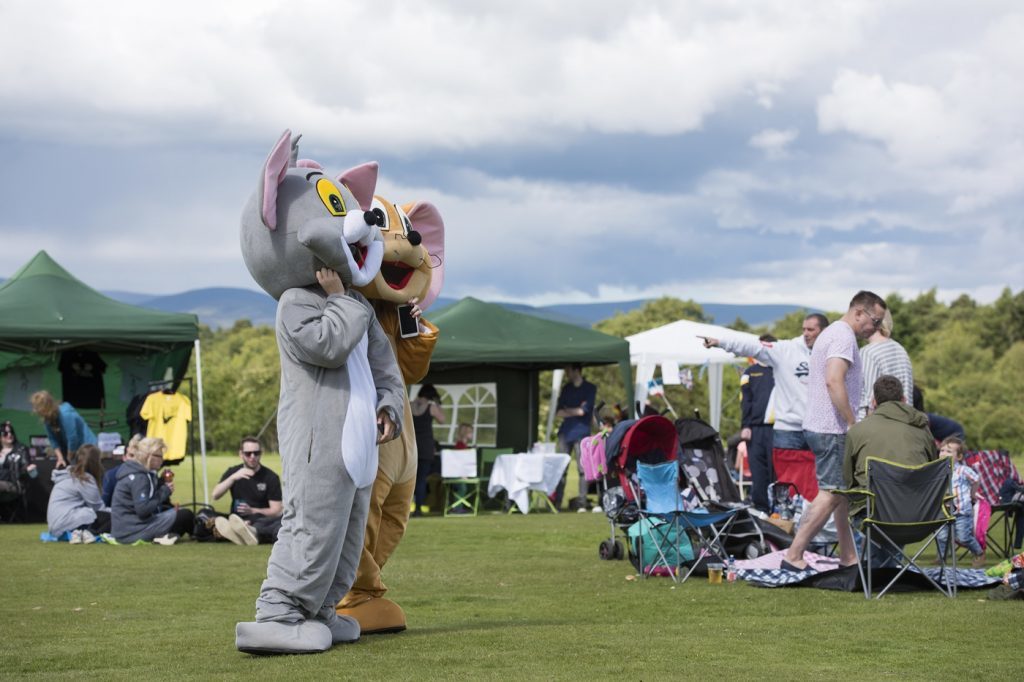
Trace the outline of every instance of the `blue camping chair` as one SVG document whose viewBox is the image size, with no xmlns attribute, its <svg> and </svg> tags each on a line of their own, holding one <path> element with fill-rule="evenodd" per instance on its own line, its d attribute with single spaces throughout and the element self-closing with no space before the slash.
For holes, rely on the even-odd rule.
<svg viewBox="0 0 1024 682">
<path fill-rule="evenodd" d="M 647 494 L 647 507 L 653 514 L 670 518 L 677 537 L 686 539 L 686 559 L 690 566 L 679 582 L 685 582 L 699 566 L 706 564 L 708 558 L 713 557 L 725 564 L 728 556 L 725 546 L 725 540 L 741 508 L 725 509 L 721 511 L 710 511 L 703 509 L 684 511 L 678 483 L 679 471 L 678 462 L 671 461 L 655 465 L 637 464 L 637 473 L 641 486 Z M 695 555 L 691 541 L 698 543 L 699 550 Z M 682 547 L 682 542 L 677 540 L 677 547 Z M 682 552 L 676 554 L 682 558 Z"/>
<path fill-rule="evenodd" d="M 655 464 L 637 463 L 637 478 L 643 494 L 633 489 L 634 498 L 643 502 L 638 505 L 639 519 L 628 531 L 642 576 L 647 576 L 662 567 L 677 582 L 680 567 L 693 560 L 694 556 L 690 541 L 679 521 L 679 516 L 683 514 L 678 485 L 678 464 L 674 460 Z"/>
</svg>

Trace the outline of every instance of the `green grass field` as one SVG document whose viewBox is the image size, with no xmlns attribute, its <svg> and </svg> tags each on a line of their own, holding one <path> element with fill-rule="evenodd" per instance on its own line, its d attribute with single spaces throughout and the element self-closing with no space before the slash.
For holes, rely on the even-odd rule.
<svg viewBox="0 0 1024 682">
<path fill-rule="evenodd" d="M 1024 607 L 1020 602 L 989 602 L 984 591 L 966 591 L 949 601 L 936 592 L 904 593 L 867 603 L 861 595 L 806 589 L 760 589 L 744 583 L 713 585 L 698 577 L 676 587 L 669 579 L 627 580 L 634 573 L 628 563 L 599 561 L 596 547 L 609 531 L 603 514 L 484 515 L 474 518 L 416 518 L 385 573 L 392 597 L 406 608 L 410 629 L 400 635 L 370 636 L 322 655 L 254 658 L 235 651 L 233 643 L 234 622 L 250 619 L 270 548 L 184 542 L 172 547 L 44 544 L 37 539 L 43 525 L 0 526 L 3 568 L 0 580 L 0 679 L 314 679 L 407 680 L 462 679 L 816 679 L 834 677 L 869 679 L 1019 679 L 1019 643 Z M 191 478 L 179 470 L 177 499 L 186 500 Z M 214 481 L 233 458 L 211 459 Z"/>
</svg>

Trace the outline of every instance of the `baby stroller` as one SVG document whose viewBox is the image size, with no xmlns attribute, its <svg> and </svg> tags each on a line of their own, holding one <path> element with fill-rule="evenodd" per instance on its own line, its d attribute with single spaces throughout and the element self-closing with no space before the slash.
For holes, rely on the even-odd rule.
<svg viewBox="0 0 1024 682">
<path fill-rule="evenodd" d="M 684 498 L 696 499 L 697 505 L 709 511 L 737 510 L 736 517 L 722 539 L 725 552 L 744 559 L 752 559 L 780 548 L 789 547 L 793 538 L 777 527 L 752 514 L 749 505 L 743 503 L 737 487 L 728 470 L 725 451 L 718 432 L 698 416 L 676 420 L 675 427 L 679 440 L 679 462 L 680 472 L 687 488 L 684 492 Z"/>
<path fill-rule="evenodd" d="M 600 478 L 603 489 L 602 506 L 610 524 L 610 537 L 602 542 L 599 547 L 600 559 L 622 559 L 625 555 L 623 543 L 615 538 L 618 529 L 628 541 L 628 529 L 640 519 L 640 509 L 629 477 L 635 474 L 637 462 L 656 463 L 675 460 L 677 449 L 677 437 L 670 421 L 661 416 L 650 416 L 639 419 L 627 419 L 616 425 L 608 435 L 604 443 L 605 463 L 605 474 Z"/>
</svg>

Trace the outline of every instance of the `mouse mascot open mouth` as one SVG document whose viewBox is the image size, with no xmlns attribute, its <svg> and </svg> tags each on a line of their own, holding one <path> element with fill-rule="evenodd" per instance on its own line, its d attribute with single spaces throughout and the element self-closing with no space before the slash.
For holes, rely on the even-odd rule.
<svg viewBox="0 0 1024 682">
<path fill-rule="evenodd" d="M 400 435 L 405 389 L 390 342 L 377 321 L 371 304 L 353 288 L 370 283 L 378 272 L 384 255 L 382 237 L 371 204 L 377 176 L 377 164 L 363 164 L 332 179 L 314 161 L 296 160 L 297 147 L 286 130 L 268 156 L 255 191 L 242 214 L 241 247 L 244 261 L 256 282 L 278 301 L 275 327 L 281 362 L 281 387 L 277 420 L 284 482 L 282 524 L 256 604 L 256 620 L 236 625 L 236 646 L 241 651 L 258 654 L 323 652 L 338 643 L 357 641 L 361 631 L 357 620 L 336 614 L 335 605 L 351 587 L 361 555 L 371 488 L 378 468 L 378 445 Z"/>
<path fill-rule="evenodd" d="M 384 255 L 380 271 L 373 281 L 359 289 L 372 303 L 379 322 L 393 345 L 406 384 L 418 383 L 426 375 L 437 338 L 437 329 L 421 317 L 421 312 L 435 300 L 441 288 L 444 270 L 444 226 L 440 214 L 432 204 L 421 202 L 398 206 L 378 196 L 371 204 L 384 240 Z M 364 634 L 379 634 L 403 631 L 406 627 L 405 614 L 398 604 L 384 597 L 387 589 L 381 579 L 381 570 L 403 537 L 407 525 L 416 482 L 417 454 L 411 407 L 407 396 L 403 403 L 404 425 L 401 437 L 381 446 L 378 471 L 371 495 L 364 546 L 356 578 L 351 590 L 338 605 L 337 613 L 357 619 Z M 418 327 L 414 332 L 402 335 L 397 309 L 407 304 Z"/>
</svg>

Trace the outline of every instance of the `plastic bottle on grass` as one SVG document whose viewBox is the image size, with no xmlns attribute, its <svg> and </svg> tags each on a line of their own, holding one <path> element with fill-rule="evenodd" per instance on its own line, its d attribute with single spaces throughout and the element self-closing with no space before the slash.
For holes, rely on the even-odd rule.
<svg viewBox="0 0 1024 682">
<path fill-rule="evenodd" d="M 726 572 L 726 576 L 727 582 L 731 583 L 736 581 L 737 576 L 737 572 L 735 560 L 734 556 L 730 555 L 728 559 Z"/>
</svg>

